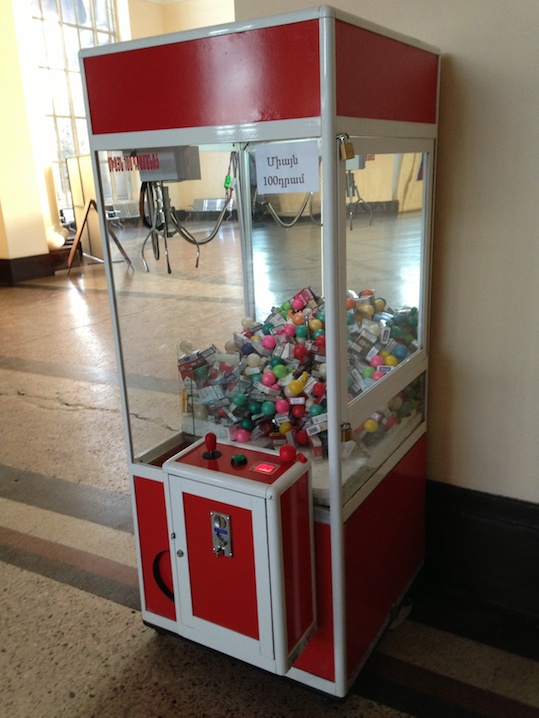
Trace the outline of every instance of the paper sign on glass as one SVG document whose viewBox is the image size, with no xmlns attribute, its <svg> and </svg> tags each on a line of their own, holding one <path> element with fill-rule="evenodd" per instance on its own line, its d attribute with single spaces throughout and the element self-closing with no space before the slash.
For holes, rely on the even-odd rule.
<svg viewBox="0 0 539 718">
<path fill-rule="evenodd" d="M 262 195 L 301 192 L 318 192 L 320 187 L 319 176 L 319 166 L 318 143 L 315 139 L 306 141 L 264 144 L 257 146 L 255 153 L 256 173 L 258 193 Z"/>
</svg>

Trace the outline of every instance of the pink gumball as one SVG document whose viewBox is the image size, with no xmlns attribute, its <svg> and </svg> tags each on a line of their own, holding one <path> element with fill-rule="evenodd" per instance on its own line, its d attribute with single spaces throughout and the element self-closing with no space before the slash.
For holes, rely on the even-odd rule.
<svg viewBox="0 0 539 718">
<path fill-rule="evenodd" d="M 261 381 L 264 386 L 271 387 L 275 382 L 275 375 L 270 371 L 265 371 L 262 375 Z"/>
<path fill-rule="evenodd" d="M 288 413 L 290 407 L 289 402 L 284 399 L 279 399 L 275 402 L 275 406 L 277 413 Z"/>
<path fill-rule="evenodd" d="M 284 335 L 290 338 L 295 336 L 296 330 L 296 326 L 293 324 L 285 324 L 284 329 Z"/>
<path fill-rule="evenodd" d="M 385 358 L 378 354 L 371 358 L 370 363 L 371 367 L 377 368 L 378 367 L 384 364 L 385 360 L 383 359 Z"/>
<path fill-rule="evenodd" d="M 246 443 L 249 441 L 250 437 L 250 432 L 247 430 L 242 428 L 238 428 L 235 435 L 236 441 L 237 441 L 241 443 Z"/>
<path fill-rule="evenodd" d="M 385 373 L 379 370 L 377 370 L 373 373 L 372 378 L 373 380 L 377 381 L 381 379 L 385 376 Z"/>
<path fill-rule="evenodd" d="M 271 335 L 265 335 L 262 339 L 262 343 L 263 347 L 269 350 L 273 349 L 276 345 L 276 340 L 274 336 L 270 334 Z"/>
<path fill-rule="evenodd" d="M 295 297 L 291 302 L 291 306 L 294 311 L 300 311 L 304 306 L 304 301 L 299 298 Z"/>
</svg>

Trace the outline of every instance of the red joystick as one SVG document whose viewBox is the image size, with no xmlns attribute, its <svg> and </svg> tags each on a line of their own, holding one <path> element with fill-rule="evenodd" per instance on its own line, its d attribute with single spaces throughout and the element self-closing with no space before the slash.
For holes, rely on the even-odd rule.
<svg viewBox="0 0 539 718">
<path fill-rule="evenodd" d="M 217 438 L 215 434 L 210 432 L 205 435 L 205 439 L 206 451 L 203 455 L 203 458 L 209 460 L 216 459 L 221 456 L 221 451 L 216 450 Z"/>
<path fill-rule="evenodd" d="M 296 448 L 290 444 L 286 444 L 281 447 L 279 453 L 282 460 L 286 462 L 292 462 L 296 457 Z"/>
</svg>

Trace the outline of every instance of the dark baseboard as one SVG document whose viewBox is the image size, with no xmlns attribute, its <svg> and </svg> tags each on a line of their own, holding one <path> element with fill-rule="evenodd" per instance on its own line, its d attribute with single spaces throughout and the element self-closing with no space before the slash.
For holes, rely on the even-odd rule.
<svg viewBox="0 0 539 718">
<path fill-rule="evenodd" d="M 427 481 L 426 517 L 427 541 L 426 558 L 423 575 L 433 585 L 463 592 L 478 600 L 514 611 L 539 616 L 539 504 L 522 501 L 461 488 L 437 482 Z"/>
<path fill-rule="evenodd" d="M 13 286 L 21 282 L 33 279 L 49 276 L 53 276 L 56 268 L 55 263 L 55 259 L 52 253 L 37 255 L 12 259 L 0 259 L 0 285 Z"/>
</svg>

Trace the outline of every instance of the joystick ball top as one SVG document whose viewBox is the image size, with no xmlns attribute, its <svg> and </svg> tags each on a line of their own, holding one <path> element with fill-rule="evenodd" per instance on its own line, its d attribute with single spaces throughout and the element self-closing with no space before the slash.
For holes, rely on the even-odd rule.
<svg viewBox="0 0 539 718">
<path fill-rule="evenodd" d="M 286 462 L 289 462 L 294 460 L 296 456 L 296 451 L 295 447 L 289 444 L 284 444 L 280 449 L 279 453 L 282 460 Z"/>
</svg>

